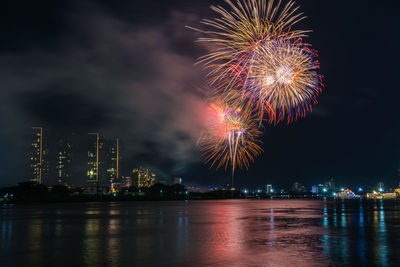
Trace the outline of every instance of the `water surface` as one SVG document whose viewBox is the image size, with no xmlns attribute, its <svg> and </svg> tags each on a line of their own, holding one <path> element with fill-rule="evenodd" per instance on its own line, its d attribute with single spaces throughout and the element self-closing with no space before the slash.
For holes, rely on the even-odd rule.
<svg viewBox="0 0 400 267">
<path fill-rule="evenodd" d="M 23 205 L 0 205 L 0 246 L 1 266 L 330 266 L 355 265 L 400 266 L 400 202 L 370 201 L 356 201 L 288 200 L 222 200 L 214 201 L 87 203 L 66 203 Z"/>
</svg>

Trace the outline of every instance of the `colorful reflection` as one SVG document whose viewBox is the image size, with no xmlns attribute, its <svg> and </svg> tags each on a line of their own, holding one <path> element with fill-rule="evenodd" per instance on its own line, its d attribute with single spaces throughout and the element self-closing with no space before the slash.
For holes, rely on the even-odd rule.
<svg viewBox="0 0 400 267">
<path fill-rule="evenodd" d="M 0 228 L 1 232 L 0 244 L 3 257 L 2 266 L 54 266 L 55 261 L 57 266 L 191 266 L 283 266 L 340 266 L 344 265 L 363 266 L 400 266 L 400 254 L 396 252 L 400 244 L 399 222 L 400 218 L 400 206 L 396 201 L 374 200 L 312 200 L 236 200 L 173 202 L 82 203 L 38 206 L 33 211 L 28 207 L 1 210 Z"/>
</svg>

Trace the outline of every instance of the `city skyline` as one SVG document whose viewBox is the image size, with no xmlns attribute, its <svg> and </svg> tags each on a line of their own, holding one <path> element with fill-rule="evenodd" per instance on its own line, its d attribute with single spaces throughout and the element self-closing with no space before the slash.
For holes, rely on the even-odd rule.
<svg viewBox="0 0 400 267">
<path fill-rule="evenodd" d="M 129 179 L 131 184 L 136 187 L 149 187 L 153 185 L 158 181 L 172 182 L 173 176 L 169 180 L 155 174 L 156 170 L 151 170 L 140 165 L 140 163 L 131 163 L 125 162 L 125 168 L 121 171 L 120 167 L 121 153 L 120 138 L 110 139 L 104 136 L 100 133 L 89 133 L 83 136 L 80 136 L 73 133 L 69 134 L 54 135 L 44 134 L 47 130 L 43 127 L 32 127 L 32 138 L 33 140 L 29 149 L 26 153 L 29 164 L 27 164 L 25 178 L 18 182 L 32 181 L 40 184 L 53 185 L 78 186 L 109 186 L 113 184 L 121 184 L 125 179 Z M 87 146 L 76 149 L 86 141 Z"/>
<path fill-rule="evenodd" d="M 154 171 L 136 164 L 137 167 L 129 166 L 121 176 L 119 176 L 120 154 L 120 139 L 107 139 L 99 133 L 88 133 L 86 137 L 87 141 L 87 158 L 82 157 L 80 159 L 87 162 L 87 167 L 83 171 L 71 171 L 83 162 L 77 164 L 77 160 L 73 154 L 74 143 L 71 138 L 75 136 L 75 143 L 79 137 L 74 134 L 58 136 L 54 136 L 51 138 L 56 139 L 56 143 L 53 142 L 54 148 L 49 147 L 49 138 L 48 133 L 45 137 L 46 128 L 42 127 L 32 127 L 32 134 L 33 140 L 29 154 L 29 172 L 31 176 L 22 181 L 32 181 L 49 185 L 56 185 L 56 183 L 50 183 L 56 179 L 50 175 L 56 175 L 57 185 L 75 186 L 109 186 L 113 185 L 133 187 L 139 188 L 144 187 L 150 187 L 159 182 L 170 184 L 179 180 L 180 185 L 183 179 L 179 177 L 172 177 L 166 178 L 156 177 Z M 375 181 L 373 185 L 360 184 L 356 185 L 343 183 L 337 186 L 333 178 L 321 180 L 317 183 L 313 184 L 295 181 L 290 186 L 272 185 L 269 181 L 253 186 L 243 185 L 237 190 L 246 190 L 243 188 L 253 188 L 255 193 L 258 191 L 265 191 L 261 189 L 264 185 L 266 193 L 301 192 L 309 192 L 317 194 L 329 192 L 339 192 L 352 187 L 363 193 L 367 189 L 374 189 L 379 192 L 389 189 L 392 190 L 400 185 L 400 170 L 399 168 L 397 183 L 389 183 L 389 186 L 385 187 L 383 182 L 379 179 Z M 230 184 L 221 185 L 215 184 L 208 185 L 210 189 L 216 186 L 220 188 L 229 188 Z M 77 179 L 70 180 L 72 172 L 74 172 Z M 49 153 L 49 150 L 55 149 L 53 153 Z M 51 159 L 52 155 L 56 159 Z M 75 161 L 75 165 L 70 163 Z M 200 183 L 193 186 L 201 185 Z"/>
<path fill-rule="evenodd" d="M 79 135 L 99 131 L 113 138 L 120 136 L 126 150 L 125 160 L 155 166 L 168 175 L 185 177 L 185 181 L 206 185 L 230 183 L 231 175 L 223 170 L 215 171 L 204 165 L 196 144 L 201 128 L 197 119 L 201 110 L 203 75 L 200 68 L 193 65 L 206 48 L 192 43 L 199 37 L 184 25 L 195 26 L 201 18 L 214 16 L 208 7 L 211 3 L 223 5 L 223 1 L 184 1 L 141 3 L 105 3 L 101 1 L 89 1 L 86 5 L 77 0 L 59 5 L 36 3 L 37 15 L 25 11 L 23 18 L 11 15 L 19 10 L 20 5 L 10 3 L 1 19 L 7 30 L 2 34 L 9 41 L 1 43 L 3 81 L 0 144 L 2 148 L 0 185 L 11 185 L 25 178 L 27 133 L 32 125 L 44 125 L 51 134 L 74 131 Z M 235 172 L 235 183 L 239 186 L 278 183 L 288 187 L 296 180 L 310 185 L 332 178 L 343 183 L 366 184 L 381 180 L 388 184 L 396 184 L 400 165 L 400 144 L 397 137 L 400 133 L 396 100 L 399 96 L 392 58 L 372 53 L 379 46 L 381 51 L 397 51 L 393 46 L 399 37 L 390 33 L 395 32 L 394 12 L 389 3 L 376 1 L 364 5 L 358 0 L 343 7 L 334 3 L 308 0 L 300 2 L 301 8 L 309 17 L 302 26 L 314 29 L 309 41 L 319 50 L 322 74 L 326 77 L 324 90 L 310 115 L 292 125 L 280 124 L 273 128 L 267 128 L 263 138 L 264 152 L 248 170 Z M 333 35 L 340 39 L 341 43 L 330 42 Z M 386 25 L 381 28 L 371 17 Z M 365 66 L 386 66 L 383 68 L 370 68 Z M 384 34 L 386 42 L 378 42 Z"/>
<path fill-rule="evenodd" d="M 119 181 L 119 160 L 121 156 L 119 153 L 120 147 L 120 138 L 112 139 L 107 139 L 99 133 L 87 133 L 87 158 L 83 159 L 81 154 L 80 161 L 86 160 L 87 168 L 79 171 L 72 171 L 71 166 L 71 161 L 75 162 L 75 168 L 83 163 L 81 162 L 77 164 L 72 152 L 74 145 L 72 139 L 73 137 L 76 144 L 83 143 L 82 136 L 78 136 L 74 133 L 68 134 L 63 133 L 55 136 L 49 136 L 53 139 L 52 146 L 54 144 L 53 153 L 49 155 L 49 138 L 46 128 L 34 126 L 32 127 L 33 141 L 31 145 L 30 150 L 27 154 L 29 157 L 29 168 L 26 168 L 27 173 L 33 174 L 16 182 L 31 181 L 39 182 L 39 177 L 49 185 L 56 183 L 47 183 L 57 177 L 57 184 L 80 186 L 88 184 L 109 185 L 114 182 Z M 278 183 L 277 187 L 284 188 L 289 191 L 298 192 L 321 192 L 321 189 L 314 189 L 314 187 L 321 185 L 321 180 L 326 188 L 335 188 L 330 183 L 334 183 L 334 178 L 322 178 L 320 181 L 312 183 L 307 182 L 297 179 L 293 179 L 291 183 L 284 185 Z M 375 184 L 383 180 L 378 178 L 368 183 L 361 183 L 357 184 L 347 183 L 342 183 L 342 187 L 352 187 L 356 188 L 361 185 L 371 188 L 380 188 Z M 139 167 L 128 166 L 122 176 L 130 178 L 136 175 L 133 172 L 141 173 L 141 163 L 132 164 Z M 265 181 L 257 184 L 250 184 L 241 183 L 240 188 L 267 186 L 271 186 L 271 180 L 266 179 Z M 400 184 L 400 168 L 398 168 L 398 177 L 388 183 L 392 189 Z M 229 176 L 226 183 L 209 183 L 209 185 L 216 186 L 229 187 Z M 43 168 L 38 168 L 35 160 L 39 162 L 38 158 L 33 158 L 32 155 L 37 155 L 43 163 Z M 69 180 L 72 172 L 75 172 L 76 180 Z M 303 190 L 293 189 L 297 184 L 303 186 Z M 140 181 L 141 177 L 151 176 L 142 174 L 135 178 Z M 147 181 L 146 186 L 154 185 L 154 182 Z M 132 185 L 137 186 L 142 182 L 132 182 Z M 96 170 L 96 168 L 101 168 L 101 175 Z M 169 176 L 170 181 L 176 178 Z M 196 185 L 205 186 L 201 182 Z M 195 185 L 190 179 L 189 183 Z M 41 159 L 39 151 L 42 151 Z M 52 155 L 56 159 L 50 159 Z"/>
</svg>

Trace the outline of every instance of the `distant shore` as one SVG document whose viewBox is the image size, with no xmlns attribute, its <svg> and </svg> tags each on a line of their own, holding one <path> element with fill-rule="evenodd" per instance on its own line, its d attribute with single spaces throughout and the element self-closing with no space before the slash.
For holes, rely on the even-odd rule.
<svg viewBox="0 0 400 267">
<path fill-rule="evenodd" d="M 113 189 L 101 187 L 77 187 L 73 188 L 61 185 L 49 187 L 45 185 L 31 182 L 24 182 L 17 186 L 0 188 L 0 204 L 35 203 L 83 202 L 97 202 L 142 201 L 174 201 L 197 200 L 211 200 L 234 199 L 305 199 L 341 199 L 318 194 L 291 192 L 292 193 L 272 194 L 261 193 L 254 195 L 244 194 L 242 191 L 225 189 L 217 190 L 212 190 L 205 192 L 190 192 L 181 184 L 168 185 L 164 184 L 156 184 L 150 187 L 142 188 L 136 188 L 132 187 L 126 188 Z M 360 199 L 366 199 L 364 196 Z"/>
</svg>

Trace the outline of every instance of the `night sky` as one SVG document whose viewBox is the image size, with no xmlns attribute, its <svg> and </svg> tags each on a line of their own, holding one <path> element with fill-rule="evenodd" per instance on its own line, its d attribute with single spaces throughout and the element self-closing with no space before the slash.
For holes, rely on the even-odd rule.
<svg viewBox="0 0 400 267">
<path fill-rule="evenodd" d="M 27 179 L 26 160 L 31 126 L 42 125 L 53 134 L 73 132 L 84 137 L 87 132 L 98 131 L 110 138 L 120 137 L 124 145 L 123 154 L 125 169 L 131 169 L 138 164 L 152 165 L 168 176 L 181 176 L 186 184 L 221 185 L 230 182 L 230 171 L 210 169 L 203 164 L 196 148 L 196 140 L 201 130 L 198 118 L 201 114 L 204 92 L 204 72 L 193 63 L 208 50 L 205 46 L 194 42 L 200 35 L 184 27 L 188 25 L 198 27 L 200 19 L 215 16 L 209 8 L 211 4 L 226 5 L 221 0 L 149 1 L 93 1 L 71 0 L 67 1 L 11 1 L 0 8 L 0 74 L 1 80 L 0 115 L 0 186 L 11 185 Z M 304 0 L 297 2 L 308 18 L 296 27 L 314 30 L 307 40 L 318 50 L 325 87 L 312 113 L 290 125 L 282 123 L 275 127 L 267 126 L 264 135 L 264 152 L 247 171 L 239 171 L 235 177 L 238 186 L 257 186 L 269 183 L 285 188 L 297 181 L 309 186 L 333 178 L 337 183 L 351 186 L 372 185 L 380 181 L 392 187 L 397 183 L 400 160 L 400 144 L 398 63 L 399 27 L 398 12 L 399 4 L 395 1 L 382 0 L 368 1 L 364 0 L 338 1 Z"/>
</svg>

